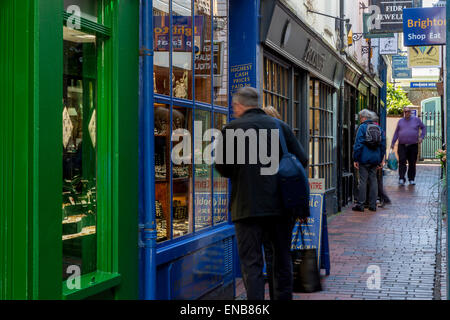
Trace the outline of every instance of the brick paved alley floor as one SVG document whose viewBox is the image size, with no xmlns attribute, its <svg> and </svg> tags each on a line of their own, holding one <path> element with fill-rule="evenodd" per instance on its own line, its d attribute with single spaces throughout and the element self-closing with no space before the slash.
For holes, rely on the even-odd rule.
<svg viewBox="0 0 450 320">
<path fill-rule="evenodd" d="M 440 177 L 440 165 L 419 165 L 417 169 L 416 186 L 399 186 L 397 172 L 388 172 L 384 179 L 385 189 L 392 200 L 391 204 L 372 212 L 366 209 L 364 213 L 351 211 L 351 206 L 346 207 L 340 214 L 330 217 L 328 223 L 331 266 L 331 275 L 322 277 L 323 292 L 308 294 L 294 294 L 295 300 L 352 300 L 356 299 L 419 300 L 445 299 L 445 279 L 443 271 L 446 258 L 442 249 L 442 261 L 436 270 L 437 255 L 445 245 L 446 237 L 444 225 L 442 246 L 437 246 L 437 223 L 436 214 L 438 205 L 435 199 L 438 191 L 437 184 Z M 370 274 L 366 272 L 369 266 L 379 266 L 381 273 L 381 281 L 379 289 L 369 289 L 367 283 Z M 241 279 L 237 280 L 236 287 L 236 299 L 245 299 L 245 290 Z M 269 300 L 267 285 L 265 298 Z"/>
</svg>

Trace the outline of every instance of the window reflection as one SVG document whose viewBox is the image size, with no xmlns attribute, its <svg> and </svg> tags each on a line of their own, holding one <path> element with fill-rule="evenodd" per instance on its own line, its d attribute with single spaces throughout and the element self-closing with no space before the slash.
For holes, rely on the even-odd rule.
<svg viewBox="0 0 450 320">
<path fill-rule="evenodd" d="M 155 151 L 155 197 L 156 201 L 155 205 L 156 211 L 157 235 L 157 242 L 170 239 L 170 223 L 171 219 L 170 198 L 170 138 L 170 109 L 168 105 L 160 104 L 156 103 L 154 107 L 154 115 L 155 127 L 154 131 Z"/>
<path fill-rule="evenodd" d="M 172 38 L 173 47 L 172 58 L 172 76 L 173 96 L 177 98 L 192 99 L 192 53 L 193 37 L 199 35 L 199 28 L 195 27 L 193 31 L 192 16 L 190 1 L 180 0 L 174 0 L 172 6 L 172 26 Z"/>
<path fill-rule="evenodd" d="M 63 107 L 62 111 L 63 129 L 63 203 L 62 207 L 63 247 L 63 280 L 74 272 L 66 268 L 74 265 L 80 267 L 82 275 L 96 270 L 97 256 L 96 224 L 97 214 L 97 203 L 96 199 L 97 189 L 97 60 L 97 53 L 96 36 L 64 27 L 63 32 L 64 64 L 63 87 Z"/>
<path fill-rule="evenodd" d="M 194 22 L 196 27 L 202 31 L 194 37 L 194 42 L 195 46 L 194 50 L 195 54 L 195 92 L 196 100 L 207 103 L 211 103 L 212 88 L 211 73 L 212 56 L 211 21 L 211 0 L 195 0 L 194 5 L 195 13 L 194 11 L 195 17 Z"/>
<path fill-rule="evenodd" d="M 194 155 L 199 159 L 196 163 L 195 168 L 195 231 L 212 225 L 212 203 L 211 199 L 212 191 L 211 179 L 212 171 L 212 166 L 202 161 L 204 151 L 211 143 L 211 141 L 198 141 L 195 138 L 194 143 Z M 200 136 L 198 137 L 203 137 L 205 131 L 211 128 L 211 111 L 197 110 L 195 112 L 196 130 L 200 130 L 199 124 L 201 123 L 201 132 L 195 134 Z"/>
<path fill-rule="evenodd" d="M 173 196 L 172 200 L 173 212 L 173 238 L 181 236 L 193 231 L 192 224 L 192 163 L 191 150 L 192 142 L 191 138 L 192 134 L 192 109 L 180 107 L 173 107 L 172 115 L 173 125 L 173 130 L 184 129 L 184 134 L 178 134 L 177 131 L 172 134 L 172 140 L 175 134 L 179 137 L 178 141 L 174 141 L 172 148 L 181 147 L 183 144 L 187 147 L 181 152 L 177 154 L 181 157 L 187 157 L 187 161 L 181 164 L 177 164 L 173 163 L 172 174 L 172 178 Z"/>
<path fill-rule="evenodd" d="M 222 223 L 227 221 L 228 205 L 228 179 L 223 177 L 214 169 L 214 180 L 213 193 L 214 191 L 213 202 L 214 224 Z M 215 128 L 221 131 L 227 122 L 227 116 L 224 114 L 214 113 L 214 128 Z"/>
<path fill-rule="evenodd" d="M 226 68 L 228 60 L 227 51 L 228 53 L 228 15 L 227 0 L 213 0 L 214 22 L 214 46 L 213 51 L 214 60 L 213 58 L 214 78 L 214 104 L 227 107 L 228 97 L 228 69 Z"/>
<path fill-rule="evenodd" d="M 159 94 L 170 95 L 170 80 L 169 76 L 170 70 L 169 66 L 170 60 L 170 39 L 169 0 L 159 0 L 153 2 L 153 7 L 154 49 L 154 92 Z"/>
</svg>

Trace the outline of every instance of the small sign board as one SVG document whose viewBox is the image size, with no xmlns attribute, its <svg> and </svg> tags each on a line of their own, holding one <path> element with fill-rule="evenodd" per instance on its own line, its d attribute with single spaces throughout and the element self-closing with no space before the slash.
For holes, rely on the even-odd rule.
<svg viewBox="0 0 450 320">
<path fill-rule="evenodd" d="M 408 65 L 411 69 L 413 67 L 417 68 L 421 68 L 426 67 L 426 68 L 439 67 L 441 66 L 440 47 L 438 46 L 421 46 L 417 47 L 408 47 Z"/>
<path fill-rule="evenodd" d="M 435 88 L 437 87 L 436 82 L 411 82 L 410 84 L 410 88 Z"/>
<path fill-rule="evenodd" d="M 446 41 L 446 7 L 432 7 L 430 8 L 411 8 L 403 10 L 403 22 L 404 42 L 404 46 L 417 46 L 440 45 L 445 45 Z"/>
<path fill-rule="evenodd" d="M 310 191 L 311 194 L 321 194 L 325 193 L 325 179 L 323 178 L 321 179 L 309 179 Z"/>
<path fill-rule="evenodd" d="M 304 224 L 301 224 L 297 221 L 293 229 L 291 245 L 291 250 L 316 249 L 318 267 L 319 271 L 322 266 L 326 269 L 326 274 L 330 274 L 329 250 L 327 228 L 325 209 L 325 201 L 324 194 L 316 194 L 310 193 L 310 216 Z"/>
<path fill-rule="evenodd" d="M 395 34 L 394 37 L 386 38 L 380 38 L 379 42 L 380 44 L 380 54 L 383 55 L 396 55 L 398 52 L 398 34 Z"/>
<path fill-rule="evenodd" d="M 396 55 L 392 57 L 392 77 L 395 79 L 407 78 L 411 78 L 412 76 L 412 69 L 408 67 L 408 57 L 406 56 Z"/>
</svg>

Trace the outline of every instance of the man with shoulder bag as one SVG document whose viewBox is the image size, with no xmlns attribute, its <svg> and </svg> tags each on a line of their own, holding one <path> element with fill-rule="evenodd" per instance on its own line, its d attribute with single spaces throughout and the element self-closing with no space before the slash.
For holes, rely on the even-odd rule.
<svg viewBox="0 0 450 320">
<path fill-rule="evenodd" d="M 284 136 L 288 151 L 298 159 L 303 167 L 307 167 L 307 156 L 291 130 L 286 124 L 267 115 L 259 106 L 259 95 L 256 89 L 249 87 L 240 88 L 234 95 L 232 103 L 235 120 L 231 121 L 222 131 L 222 136 L 216 151 L 223 163 L 216 162 L 215 167 L 221 175 L 231 179 L 231 218 L 234 223 L 244 285 L 246 289 L 248 300 L 264 300 L 265 284 L 263 269 L 264 264 L 262 244 L 265 237 L 272 247 L 273 257 L 272 263 L 273 273 L 273 299 L 278 300 L 292 300 L 292 261 L 290 251 L 295 214 L 302 214 L 285 208 L 278 171 L 265 173 L 270 165 L 259 156 L 256 162 L 251 161 L 253 153 L 260 155 L 262 146 L 272 156 L 278 154 L 276 160 L 279 165 L 283 152 L 279 142 L 271 138 L 280 127 Z M 239 143 L 239 134 L 246 135 L 245 144 Z M 253 144 L 248 141 L 256 133 L 257 141 Z M 267 132 L 266 136 L 260 132 Z"/>
</svg>

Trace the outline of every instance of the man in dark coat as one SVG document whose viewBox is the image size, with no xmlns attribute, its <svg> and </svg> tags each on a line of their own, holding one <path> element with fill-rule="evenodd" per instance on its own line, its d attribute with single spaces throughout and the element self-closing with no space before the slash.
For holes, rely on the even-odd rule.
<svg viewBox="0 0 450 320">
<path fill-rule="evenodd" d="M 359 186 L 357 203 L 351 210 L 364 212 L 364 205 L 366 198 L 367 185 L 369 184 L 369 211 L 376 211 L 376 204 L 378 189 L 376 170 L 383 166 L 386 144 L 386 139 L 382 130 L 378 125 L 381 140 L 378 146 L 375 148 L 369 146 L 366 141 L 366 133 L 369 125 L 374 124 L 374 123 L 371 119 L 371 111 L 364 109 L 359 112 L 359 116 L 361 124 L 358 129 L 353 151 L 354 167 L 359 170 Z"/>
<path fill-rule="evenodd" d="M 248 300 L 264 300 L 263 252 L 262 247 L 263 239 L 265 234 L 271 244 L 273 253 L 273 277 L 274 299 L 279 300 L 287 300 L 292 299 L 292 262 L 290 254 L 290 249 L 294 222 L 291 214 L 283 208 L 276 172 L 270 172 L 269 168 L 276 162 L 276 170 L 282 153 L 278 138 L 275 146 L 272 142 L 273 133 L 270 129 L 277 129 L 276 120 L 266 114 L 259 106 L 259 95 L 256 89 L 249 87 L 245 87 L 237 91 L 233 97 L 233 109 L 235 120 L 231 121 L 222 131 L 222 140 L 218 144 L 217 153 L 223 160 L 222 164 L 216 160 L 216 168 L 223 176 L 231 179 L 231 216 L 235 226 L 238 250 L 244 282 Z M 305 168 L 307 165 L 307 156 L 291 130 L 285 123 L 280 122 L 289 152 L 295 155 Z M 273 162 L 267 163 L 261 156 L 262 145 Z M 245 144 L 239 144 L 237 136 L 246 133 Z M 276 148 L 272 154 L 272 146 L 278 148 L 278 154 L 275 159 Z M 267 131 L 266 139 L 260 132 Z M 256 131 L 256 140 L 251 141 L 253 136 Z M 251 161 L 257 155 L 257 161 Z M 232 137 L 229 133 L 236 133 Z"/>
</svg>

